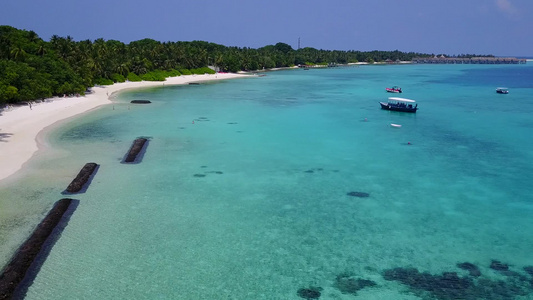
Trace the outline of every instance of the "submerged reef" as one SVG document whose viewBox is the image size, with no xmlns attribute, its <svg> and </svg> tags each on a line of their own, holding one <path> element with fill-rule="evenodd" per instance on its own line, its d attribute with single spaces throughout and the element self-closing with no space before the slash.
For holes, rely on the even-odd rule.
<svg viewBox="0 0 533 300">
<path fill-rule="evenodd" d="M 308 300 L 313 299 L 319 299 L 321 295 L 322 288 L 320 287 L 310 287 L 308 288 L 301 288 L 297 291 L 297 295 L 300 297 Z"/>
<path fill-rule="evenodd" d="M 533 277 L 533 266 L 527 266 L 522 269 L 531 276 Z"/>
<path fill-rule="evenodd" d="M 390 281 L 397 281 L 409 287 L 409 291 L 420 297 L 427 299 L 452 300 L 454 299 L 475 300 L 481 299 L 492 300 L 510 300 L 520 296 L 526 296 L 533 293 L 533 279 L 521 273 L 509 270 L 509 265 L 494 260 L 489 267 L 499 272 L 498 274 L 506 276 L 498 280 L 481 277 L 481 272 L 477 266 L 471 263 L 463 263 L 457 264 L 457 267 L 469 271 L 469 275 L 463 277 L 454 272 L 444 272 L 441 274 L 431 274 L 427 272 L 421 272 L 415 268 L 396 268 L 384 270 L 382 273 L 384 279 Z M 524 271 L 533 277 L 533 267 L 524 267 Z"/>
<path fill-rule="evenodd" d="M 499 271 L 507 271 L 509 270 L 509 266 L 508 265 L 501 262 L 497 260 L 492 260 L 490 267 L 492 269 Z"/>
<path fill-rule="evenodd" d="M 462 269 L 468 271 L 470 276 L 477 277 L 481 276 L 481 272 L 477 266 L 473 264 L 468 262 L 463 262 L 465 263 L 458 263 L 457 266 Z"/>
<path fill-rule="evenodd" d="M 324 171 L 324 169 L 322 168 L 313 168 L 309 169 L 303 172 L 308 173 L 314 173 L 316 171 Z"/>
<path fill-rule="evenodd" d="M 426 272 L 422 273 L 415 268 L 395 268 L 386 270 L 382 274 L 385 280 L 394 281 L 398 281 L 403 284 L 408 286 L 416 294 L 422 292 L 428 292 L 438 299 L 476 299 L 475 297 L 471 297 L 475 285 L 472 279 L 470 278 L 459 277 L 456 272 L 445 272 L 441 275 L 434 275 Z"/>
<path fill-rule="evenodd" d="M 376 283 L 370 280 L 357 278 L 353 278 L 350 274 L 343 273 L 343 274 L 338 275 L 334 284 L 337 289 L 344 294 L 348 294 L 357 295 L 357 291 L 358 291 L 366 287 L 373 287 L 377 285 Z"/>
<path fill-rule="evenodd" d="M 315 168 L 310 168 L 306 170 L 302 171 L 305 173 L 311 174 L 315 173 L 319 174 L 318 173 L 322 172 L 326 173 L 327 172 L 338 173 L 341 171 L 337 169 L 328 170 L 330 169 L 325 169 L 321 167 L 317 167 Z"/>
<path fill-rule="evenodd" d="M 209 174 L 216 174 L 220 175 L 225 173 L 222 171 L 204 171 L 203 175 L 202 173 L 197 173 L 192 176 L 197 177 L 206 177 L 208 173 Z M 207 166 L 202 166 L 199 168 L 207 168 Z"/>
<path fill-rule="evenodd" d="M 348 192 L 347 194 L 348 196 L 364 198 L 369 197 L 370 195 L 369 193 L 356 191 L 351 191 L 353 192 Z"/>
</svg>

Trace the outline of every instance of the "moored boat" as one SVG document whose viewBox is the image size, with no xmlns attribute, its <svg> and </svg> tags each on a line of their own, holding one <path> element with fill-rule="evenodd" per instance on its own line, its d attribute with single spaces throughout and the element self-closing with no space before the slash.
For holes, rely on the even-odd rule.
<svg viewBox="0 0 533 300">
<path fill-rule="evenodd" d="M 496 87 L 496 92 L 502 94 L 508 94 L 509 92 L 508 88 L 502 87 L 498 87 L 497 89 Z"/>
<path fill-rule="evenodd" d="M 386 88 L 386 91 L 392 93 L 402 93 L 402 89 L 401 88 L 397 86 L 394 86 L 390 88 Z"/>
<path fill-rule="evenodd" d="M 408 99 L 404 98 L 394 97 L 389 97 L 387 103 L 383 102 L 380 102 L 381 108 L 385 110 L 404 112 L 416 113 L 417 109 L 418 109 L 418 105 L 415 100 Z"/>
</svg>

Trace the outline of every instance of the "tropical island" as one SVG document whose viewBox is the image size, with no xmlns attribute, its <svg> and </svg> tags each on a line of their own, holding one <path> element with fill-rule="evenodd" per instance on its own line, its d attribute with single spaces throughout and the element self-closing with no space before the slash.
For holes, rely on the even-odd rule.
<svg viewBox="0 0 533 300">
<path fill-rule="evenodd" d="M 97 85 L 108 85 L 121 82 L 162 81 L 169 77 L 194 74 L 213 74 L 217 71 L 227 72 L 251 71 L 306 65 L 346 64 L 361 62 L 370 63 L 392 61 L 410 61 L 414 58 L 431 57 L 436 55 L 411 52 L 391 51 L 352 51 L 320 50 L 309 47 L 294 50 L 290 45 L 282 42 L 256 49 L 244 47 L 230 47 L 203 41 L 181 42 L 161 42 L 147 38 L 126 44 L 120 41 L 104 39 L 76 41 L 71 36 L 61 37 L 55 35 L 47 42 L 42 39 L 33 31 L 22 30 L 9 26 L 0 26 L 0 106 L 65 95 L 84 95 L 88 88 Z M 474 57 L 479 55 L 467 54 L 460 57 Z"/>
</svg>

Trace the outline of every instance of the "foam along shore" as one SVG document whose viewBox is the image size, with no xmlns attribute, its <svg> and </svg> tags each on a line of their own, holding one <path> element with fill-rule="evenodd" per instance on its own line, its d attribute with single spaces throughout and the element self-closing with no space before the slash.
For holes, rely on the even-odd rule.
<svg viewBox="0 0 533 300">
<path fill-rule="evenodd" d="M 169 85 L 187 84 L 191 82 L 197 82 L 238 78 L 249 76 L 250 74 L 218 73 L 216 74 L 194 75 L 186 75 L 168 78 L 163 82 L 153 82 L 149 81 L 117 83 L 109 86 L 102 86 L 90 88 L 93 92 L 84 96 L 60 98 L 56 97 L 48 99 L 30 106 L 22 106 L 11 109 L 0 111 L 0 180 L 7 178 L 20 170 L 39 148 L 37 137 L 39 133 L 47 127 L 57 122 L 91 110 L 102 105 L 111 104 L 110 96 L 114 93 L 128 89 Z"/>
</svg>

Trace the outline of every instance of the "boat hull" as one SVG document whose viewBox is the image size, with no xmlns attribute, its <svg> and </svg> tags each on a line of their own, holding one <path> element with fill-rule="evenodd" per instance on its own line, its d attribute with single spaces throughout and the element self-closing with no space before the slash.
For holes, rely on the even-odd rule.
<svg viewBox="0 0 533 300">
<path fill-rule="evenodd" d="M 388 92 L 393 93 L 402 93 L 402 89 L 401 88 L 397 86 L 392 86 L 394 87 L 386 88 L 387 93 Z"/>
<path fill-rule="evenodd" d="M 399 106 L 394 104 L 388 103 L 380 102 L 381 108 L 385 110 L 403 112 L 416 113 L 416 112 L 418 108 L 416 107 Z"/>
</svg>

